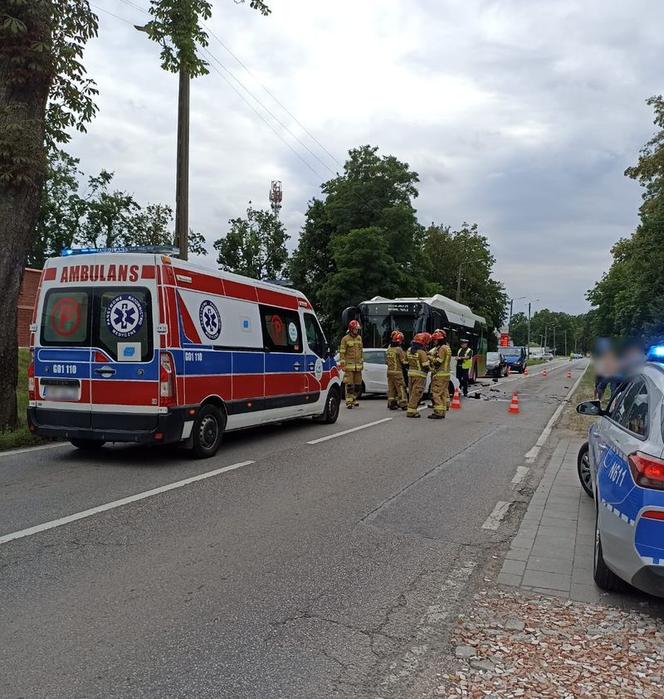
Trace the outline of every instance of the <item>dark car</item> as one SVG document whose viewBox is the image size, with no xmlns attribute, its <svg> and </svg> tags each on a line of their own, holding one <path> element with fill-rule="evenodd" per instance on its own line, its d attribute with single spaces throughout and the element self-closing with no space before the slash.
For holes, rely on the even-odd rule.
<svg viewBox="0 0 664 699">
<path fill-rule="evenodd" d="M 527 355 L 525 347 L 502 347 L 499 351 L 508 366 L 510 371 L 514 372 L 523 373 L 527 365 Z"/>
<path fill-rule="evenodd" d="M 486 359 L 486 376 L 489 377 L 500 378 L 506 376 L 508 371 L 507 363 L 500 353 L 501 352 L 488 352 Z"/>
</svg>

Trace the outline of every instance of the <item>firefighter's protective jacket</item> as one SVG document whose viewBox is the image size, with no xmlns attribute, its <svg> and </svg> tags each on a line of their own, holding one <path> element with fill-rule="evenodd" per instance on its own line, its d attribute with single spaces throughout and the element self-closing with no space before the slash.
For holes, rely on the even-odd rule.
<svg viewBox="0 0 664 699">
<path fill-rule="evenodd" d="M 361 371 L 363 368 L 363 345 L 361 335 L 353 336 L 349 333 L 342 338 L 339 352 L 341 361 L 345 370 L 350 371 Z"/>
<path fill-rule="evenodd" d="M 406 353 L 401 346 L 389 346 L 386 351 L 387 374 L 402 375 L 403 366 L 408 365 L 408 361 L 406 357 Z"/>
<path fill-rule="evenodd" d="M 432 349 L 430 353 L 433 365 L 433 371 L 435 376 L 450 376 L 451 347 L 446 343 Z"/>
<path fill-rule="evenodd" d="M 409 367 L 407 376 L 412 377 L 425 378 L 430 367 L 429 356 L 425 350 L 419 345 L 413 344 L 409 349 L 406 355 Z"/>
</svg>

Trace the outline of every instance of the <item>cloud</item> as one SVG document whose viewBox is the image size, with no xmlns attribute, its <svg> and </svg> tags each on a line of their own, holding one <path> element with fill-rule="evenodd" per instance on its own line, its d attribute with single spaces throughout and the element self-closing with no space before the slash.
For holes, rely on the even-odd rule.
<svg viewBox="0 0 664 699">
<path fill-rule="evenodd" d="M 538 3 L 526 0 L 407 0 L 272 3 L 274 12 L 267 18 L 229 0 L 217 0 L 210 28 L 253 73 L 253 77 L 211 36 L 211 75 L 192 82 L 190 223 L 212 241 L 227 230 L 227 220 L 242 213 L 249 202 L 267 207 L 270 179 L 281 179 L 284 189 L 283 219 L 295 245 L 308 200 L 319 194 L 320 183 L 338 171 L 348 149 L 369 142 L 409 163 L 420 175 L 420 196 L 416 201 L 421 221 L 458 225 L 465 220 L 477 223 L 490 240 L 497 260 L 496 271 L 512 296 L 540 297 L 545 306 L 575 312 L 586 309 L 585 292 L 609 265 L 611 244 L 633 229 L 640 200 L 639 187 L 622 176 L 653 129 L 645 98 L 660 91 L 661 40 L 657 29 L 664 19 L 664 6 L 645 1 L 596 0 Z M 148 19 L 132 5 L 147 7 L 147 0 L 97 0 L 97 5 L 125 18 L 130 25 L 100 11 L 100 36 L 86 51 L 86 65 L 100 86 L 100 114 L 86 135 L 74 137 L 73 148 L 86 172 L 114 169 L 118 185 L 133 192 L 139 200 L 173 202 L 177 92 L 177 77 L 159 69 L 158 49 L 130 26 Z M 261 86 L 266 86 L 335 158 L 331 158 Z"/>
</svg>

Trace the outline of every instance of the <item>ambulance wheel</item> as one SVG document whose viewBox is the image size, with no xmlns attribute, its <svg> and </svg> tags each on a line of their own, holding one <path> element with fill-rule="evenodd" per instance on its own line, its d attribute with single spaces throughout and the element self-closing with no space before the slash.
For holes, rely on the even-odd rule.
<svg viewBox="0 0 664 699">
<path fill-rule="evenodd" d="M 214 456 L 218 450 L 222 440 L 222 437 L 225 426 L 225 419 L 221 411 L 216 406 L 209 404 L 205 404 L 199 411 L 192 430 L 193 444 L 193 452 L 196 458 L 208 458 Z"/>
<path fill-rule="evenodd" d="M 339 414 L 341 398 L 341 393 L 338 387 L 335 385 L 329 390 L 323 414 L 314 418 L 314 421 L 325 424 L 332 424 L 336 422 Z"/>
<path fill-rule="evenodd" d="M 95 451 L 101 448 L 105 444 L 105 440 L 92 439 L 88 439 L 83 438 L 79 439 L 71 439 L 70 441 L 73 446 L 80 450 L 87 451 Z"/>
</svg>

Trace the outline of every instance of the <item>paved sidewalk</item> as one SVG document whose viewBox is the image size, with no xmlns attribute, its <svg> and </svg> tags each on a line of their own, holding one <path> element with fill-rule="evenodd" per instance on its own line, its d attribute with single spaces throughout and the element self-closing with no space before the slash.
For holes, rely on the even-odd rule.
<svg viewBox="0 0 664 699">
<path fill-rule="evenodd" d="M 497 582 L 503 584 L 587 602 L 597 602 L 609 596 L 595 587 L 592 576 L 594 521 L 594 502 L 585 494 L 578 480 L 576 458 L 583 439 L 562 436 L 546 467 L 544 475 L 530 503 L 517 534 L 512 541 Z"/>
</svg>

